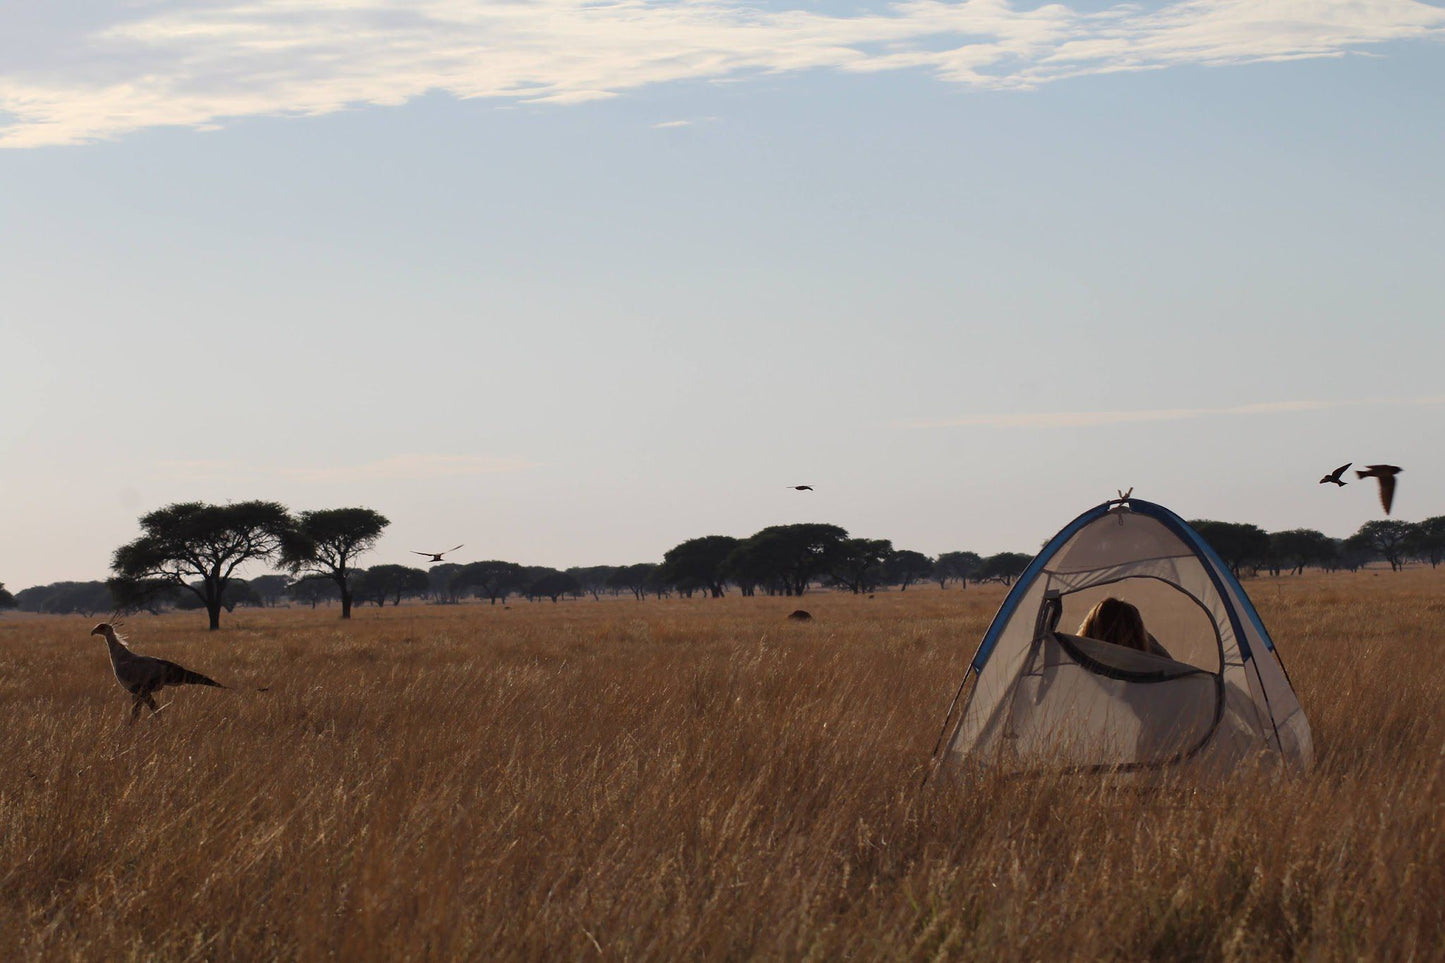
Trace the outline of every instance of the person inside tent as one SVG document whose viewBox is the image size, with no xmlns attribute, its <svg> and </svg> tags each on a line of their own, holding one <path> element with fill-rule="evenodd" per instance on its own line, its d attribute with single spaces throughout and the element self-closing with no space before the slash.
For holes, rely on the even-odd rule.
<svg viewBox="0 0 1445 963">
<path fill-rule="evenodd" d="M 1140 613 L 1134 605 L 1111 596 L 1101 600 L 1092 607 L 1081 622 L 1075 634 L 1081 636 L 1111 643 L 1166 658 L 1172 657 L 1146 630 Z"/>
</svg>

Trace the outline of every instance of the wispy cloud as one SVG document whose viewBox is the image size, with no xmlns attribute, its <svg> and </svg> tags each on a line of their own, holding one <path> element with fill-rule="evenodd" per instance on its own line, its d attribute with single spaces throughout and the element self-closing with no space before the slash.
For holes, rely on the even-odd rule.
<svg viewBox="0 0 1445 963">
<path fill-rule="evenodd" d="M 1391 41 L 1442 37 L 1445 10 L 1420 0 L 1181 0 L 1147 8 L 1131 1 L 1089 13 L 1056 2 L 1027 7 L 1000 0 L 902 0 L 877 13 L 835 16 L 812 9 L 764 10 L 744 0 L 215 0 L 165 3 L 117 4 L 107 19 L 67 31 L 35 14 L 0 14 L 6 66 L 0 68 L 0 146 L 25 147 L 81 143 L 165 124 L 207 129 L 227 119 L 261 115 L 317 115 L 363 104 L 396 105 L 433 90 L 461 97 L 572 104 L 603 98 L 659 83 L 827 68 L 856 72 L 925 68 L 944 81 L 985 88 L 1023 88 L 1087 74 L 1156 69 L 1182 64 L 1219 65 L 1333 56 Z"/>
<path fill-rule="evenodd" d="M 655 129 L 668 129 L 692 126 L 693 122 L 689 120 L 672 120 L 656 123 L 651 126 Z"/>
<path fill-rule="evenodd" d="M 1411 399 L 1368 399 L 1341 401 L 1316 401 L 1308 400 L 1259 403 L 1225 407 L 1144 409 L 1127 410 L 1000 413 L 966 415 L 944 419 L 910 422 L 905 426 L 919 428 L 984 427 L 1026 428 L 1092 427 L 1133 423 L 1175 421 L 1203 417 L 1283 414 L 1368 406 L 1416 407 L 1445 405 L 1445 396 Z"/>
<path fill-rule="evenodd" d="M 520 457 L 506 456 L 427 454 L 401 454 L 373 461 L 348 465 L 318 466 L 251 466 L 238 462 L 218 460 L 164 461 L 157 466 L 156 476 L 171 481 L 213 481 L 223 479 L 270 477 L 310 483 L 330 483 L 372 480 L 421 480 L 492 473 L 521 471 L 536 467 L 536 463 Z"/>
</svg>

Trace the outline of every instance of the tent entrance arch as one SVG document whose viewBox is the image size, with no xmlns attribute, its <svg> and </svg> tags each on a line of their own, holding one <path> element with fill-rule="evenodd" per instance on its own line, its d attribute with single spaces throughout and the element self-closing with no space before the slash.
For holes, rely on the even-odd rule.
<svg viewBox="0 0 1445 963">
<path fill-rule="evenodd" d="M 1134 605 L 1139 611 L 1150 636 L 1171 659 L 1217 674 L 1222 673 L 1223 661 L 1222 634 L 1204 603 L 1169 581 L 1152 576 L 1131 576 L 1114 581 L 1095 584 L 1060 595 L 1061 609 L 1057 630 L 1074 633 L 1094 604 L 1112 596 Z"/>
</svg>

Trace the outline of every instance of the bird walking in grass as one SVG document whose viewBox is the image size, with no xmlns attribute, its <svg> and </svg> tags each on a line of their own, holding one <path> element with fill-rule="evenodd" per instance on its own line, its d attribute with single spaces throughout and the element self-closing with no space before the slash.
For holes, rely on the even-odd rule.
<svg viewBox="0 0 1445 963">
<path fill-rule="evenodd" d="M 1385 465 L 1369 465 L 1363 470 L 1355 470 L 1358 478 L 1373 477 L 1377 479 L 1379 486 L 1380 499 L 1386 515 L 1390 514 L 1396 483 L 1395 476 L 1403 470 L 1397 466 Z"/>
<path fill-rule="evenodd" d="M 1342 480 L 1342 476 L 1347 469 L 1351 467 L 1352 463 L 1346 463 L 1320 479 L 1319 484 L 1333 483 L 1341 488 L 1348 483 Z"/>
<path fill-rule="evenodd" d="M 416 554 L 428 557 L 431 562 L 440 564 L 443 560 L 443 556 L 464 547 L 464 545 L 460 544 L 459 545 L 441 552 L 421 552 L 413 550 L 411 554 Z"/>
<path fill-rule="evenodd" d="M 160 710 L 152 695 L 164 687 L 190 684 L 227 688 L 208 677 L 164 659 L 139 655 L 131 651 L 110 623 L 100 623 L 92 630 L 91 635 L 105 636 L 114 673 L 119 684 L 132 696 L 133 702 L 129 722 L 134 723 L 143 705 L 149 708 L 153 715 Z"/>
</svg>

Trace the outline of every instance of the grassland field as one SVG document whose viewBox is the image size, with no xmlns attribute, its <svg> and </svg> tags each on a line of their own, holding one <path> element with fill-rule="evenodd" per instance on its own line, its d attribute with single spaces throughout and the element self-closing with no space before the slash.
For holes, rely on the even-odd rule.
<svg viewBox="0 0 1445 963">
<path fill-rule="evenodd" d="M 0 616 L 0 959 L 7 960 L 875 960 L 999 959 L 1440 960 L 1445 948 L 1445 568 L 1256 578 L 1245 584 L 1273 635 L 1313 727 L 1318 766 L 1306 777 L 1126 791 L 1094 778 L 936 780 L 919 790 L 946 706 L 1004 590 L 998 587 L 775 598 L 578 601 L 359 609 L 348 623 L 333 609 L 238 610 L 209 634 L 199 613 L 131 617 L 124 628 L 137 652 L 171 658 L 233 687 L 165 689 L 163 713 L 133 726 L 92 619 Z M 816 617 L 801 625 L 784 619 L 800 603 Z"/>
</svg>

